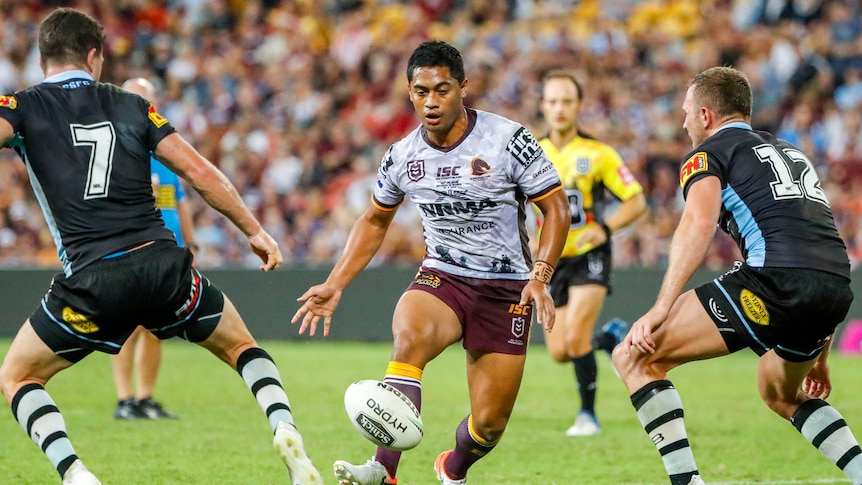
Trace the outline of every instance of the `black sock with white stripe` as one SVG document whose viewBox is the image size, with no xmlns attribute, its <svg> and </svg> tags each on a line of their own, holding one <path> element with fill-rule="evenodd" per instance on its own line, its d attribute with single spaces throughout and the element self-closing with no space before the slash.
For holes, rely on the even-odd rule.
<svg viewBox="0 0 862 485">
<path fill-rule="evenodd" d="M 809 442 L 813 444 L 821 453 L 844 472 L 852 481 L 856 485 L 862 484 L 862 450 L 852 432 L 840 413 L 823 400 L 819 399 L 811 399 L 800 406 L 791 418 L 791 422 Z"/>
<path fill-rule="evenodd" d="M 680 396 L 669 380 L 652 381 L 632 394 L 631 399 L 640 421 L 661 455 L 665 467 L 672 485 L 688 485 L 693 477 L 699 474 L 687 437 L 684 421 L 684 414 Z"/>
<path fill-rule="evenodd" d="M 63 417 L 50 396 L 40 384 L 27 384 L 17 391 L 12 399 L 11 406 L 12 412 L 19 424 L 36 445 L 40 447 L 62 478 L 68 469 L 74 462 L 78 458 L 66 432 L 66 427 Z"/>
<path fill-rule="evenodd" d="M 288 398 L 284 390 L 278 370 L 274 362 L 268 353 L 260 348 L 250 348 L 243 352 L 237 360 L 237 370 L 255 397 L 259 405 L 266 415 L 274 432 L 280 421 L 293 425 L 294 423 Z"/>
</svg>

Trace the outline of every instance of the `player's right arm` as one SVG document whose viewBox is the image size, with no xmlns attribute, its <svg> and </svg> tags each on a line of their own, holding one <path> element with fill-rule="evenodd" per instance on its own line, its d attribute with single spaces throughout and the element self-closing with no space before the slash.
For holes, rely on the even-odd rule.
<svg viewBox="0 0 862 485">
<path fill-rule="evenodd" d="M 668 264 L 656 302 L 648 312 L 635 321 L 622 344 L 626 350 L 633 346 L 641 353 L 650 354 L 655 353 L 656 345 L 652 335 L 664 322 L 668 317 L 671 309 L 689 280 L 704 259 L 715 232 L 721 208 L 721 181 L 715 176 L 705 176 L 691 183 L 681 218 L 672 238 Z"/>
<path fill-rule="evenodd" d="M 299 334 L 303 334 L 310 326 L 310 336 L 315 335 L 317 325 L 322 317 L 324 336 L 328 336 L 332 315 L 339 303 L 343 291 L 367 265 L 379 249 L 394 217 L 397 207 L 392 209 L 380 207 L 372 201 L 352 227 L 342 254 L 325 282 L 310 288 L 296 300 L 303 303 L 290 321 L 295 324 L 302 318 Z"/>
<path fill-rule="evenodd" d="M 2 147 L 13 138 L 14 134 L 14 130 L 11 124 L 6 120 L 0 117 L 0 147 Z"/>
<path fill-rule="evenodd" d="M 263 262 L 259 269 L 266 271 L 273 270 L 283 262 L 282 255 L 275 240 L 267 233 L 244 203 L 230 180 L 208 160 L 199 153 L 177 133 L 173 133 L 161 139 L 154 152 L 156 158 L 181 177 L 195 189 L 209 205 L 224 215 L 247 236 L 251 248 Z"/>
</svg>

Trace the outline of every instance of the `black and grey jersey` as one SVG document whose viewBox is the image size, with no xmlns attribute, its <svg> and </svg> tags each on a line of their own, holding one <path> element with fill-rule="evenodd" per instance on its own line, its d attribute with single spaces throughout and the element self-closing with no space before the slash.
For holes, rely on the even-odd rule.
<svg viewBox="0 0 862 485">
<path fill-rule="evenodd" d="M 150 154 L 164 137 L 175 131 L 167 120 L 159 115 L 150 103 L 113 85 L 94 81 L 86 72 L 72 71 L 48 78 L 45 82 L 9 96 L 0 97 L 0 116 L 12 125 L 16 136 L 7 144 L 18 152 L 26 165 L 34 192 L 54 238 L 65 273 L 69 275 L 97 260 L 140 243 L 152 240 L 173 239 L 172 233 L 166 228 L 155 206 L 150 173 Z"/>
<path fill-rule="evenodd" d="M 690 154 L 682 164 L 680 172 L 680 183 L 686 197 L 690 186 L 702 177 L 717 176 L 722 183 L 722 207 L 718 226 L 733 237 L 742 252 L 747 264 L 753 267 L 786 267 L 816 269 L 849 278 L 850 266 L 846 248 L 836 228 L 830 206 L 812 162 L 799 149 L 767 132 L 753 130 L 745 123 L 732 123 L 708 138 Z"/>
</svg>

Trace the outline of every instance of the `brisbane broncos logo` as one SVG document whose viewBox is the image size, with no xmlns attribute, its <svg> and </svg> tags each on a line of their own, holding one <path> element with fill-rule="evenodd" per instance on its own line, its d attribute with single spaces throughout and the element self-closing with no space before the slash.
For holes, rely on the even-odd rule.
<svg viewBox="0 0 862 485">
<path fill-rule="evenodd" d="M 488 174 L 491 168 L 487 162 L 482 159 L 477 157 L 472 160 L 470 164 L 471 172 L 471 176 L 480 176 Z"/>
</svg>

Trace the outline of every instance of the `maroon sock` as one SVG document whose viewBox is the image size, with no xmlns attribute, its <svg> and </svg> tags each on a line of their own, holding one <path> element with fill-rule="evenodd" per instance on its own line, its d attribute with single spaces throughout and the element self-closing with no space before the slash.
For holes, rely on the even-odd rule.
<svg viewBox="0 0 862 485">
<path fill-rule="evenodd" d="M 416 381 L 403 379 L 393 376 L 387 376 L 384 380 L 384 382 L 391 385 L 400 391 L 413 402 L 417 409 L 421 411 L 421 387 L 417 387 Z M 395 476 L 402 452 L 395 451 L 380 447 L 379 446 L 375 455 L 375 460 L 382 464 L 386 469 L 390 476 L 394 478 Z"/>
<path fill-rule="evenodd" d="M 445 462 L 445 470 L 447 475 L 454 480 L 459 480 L 465 478 L 468 470 L 474 463 L 494 449 L 497 442 L 490 443 L 475 436 L 470 432 L 469 425 L 470 415 L 468 415 L 459 425 L 456 431 L 456 446 Z"/>
</svg>

